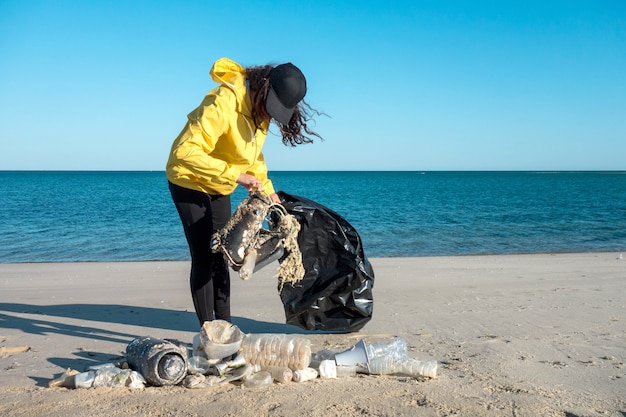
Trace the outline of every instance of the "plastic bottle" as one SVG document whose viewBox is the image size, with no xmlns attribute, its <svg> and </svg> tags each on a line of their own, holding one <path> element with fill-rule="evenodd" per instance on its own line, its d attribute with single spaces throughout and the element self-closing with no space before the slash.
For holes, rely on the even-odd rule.
<svg viewBox="0 0 626 417">
<path fill-rule="evenodd" d="M 293 381 L 296 382 L 304 382 L 310 380 L 316 379 L 318 376 L 318 372 L 316 369 L 312 368 L 306 368 L 301 370 L 297 370 L 293 372 Z"/>
<path fill-rule="evenodd" d="M 311 355 L 310 342 L 307 338 L 283 334 L 247 334 L 242 343 L 240 351 L 248 363 L 258 365 L 262 367 L 276 366 L 287 367 L 293 370 L 302 370 L 307 368 L 311 361 Z"/>
<path fill-rule="evenodd" d="M 401 360 L 408 359 L 408 352 L 406 340 L 403 338 L 399 337 L 389 342 L 366 344 L 366 349 L 369 360 L 380 357 L 388 357 L 397 360 Z"/>
<path fill-rule="evenodd" d="M 185 377 L 187 373 L 187 349 L 170 341 L 146 337 L 141 337 L 134 340 L 127 346 L 126 355 L 129 366 L 134 370 L 139 371 L 149 383 L 156 386 L 175 385 L 182 381 Z"/>
<path fill-rule="evenodd" d="M 274 380 L 281 383 L 287 383 L 292 381 L 293 377 L 293 372 L 290 368 L 286 367 L 276 366 L 271 366 L 267 367 L 263 367 L 262 370 L 268 371 L 271 375 Z"/>
<path fill-rule="evenodd" d="M 399 374 L 416 377 L 419 376 L 424 376 L 432 378 L 436 378 L 437 368 L 437 361 L 421 361 L 409 358 L 401 360 L 397 360 L 390 357 L 375 357 L 369 361 L 369 370 L 370 374 Z"/>
</svg>

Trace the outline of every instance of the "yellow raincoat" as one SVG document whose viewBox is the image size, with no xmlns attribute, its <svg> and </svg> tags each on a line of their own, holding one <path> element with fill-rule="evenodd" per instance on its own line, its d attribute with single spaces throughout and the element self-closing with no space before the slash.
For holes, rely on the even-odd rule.
<svg viewBox="0 0 626 417">
<path fill-rule="evenodd" d="M 212 79 L 221 85 L 208 93 L 200 105 L 188 115 L 188 122 L 173 143 L 166 167 L 166 174 L 169 181 L 179 186 L 211 194 L 229 195 L 234 191 L 237 185 L 236 181 L 241 173 L 251 174 L 262 182 L 264 191 L 270 194 L 275 192 L 272 184 L 267 175 L 267 169 L 262 152 L 262 148 L 268 132 L 269 122 L 264 122 L 256 129 L 251 113 L 251 103 L 246 81 L 245 68 L 226 57 L 215 62 L 210 72 Z"/>
</svg>

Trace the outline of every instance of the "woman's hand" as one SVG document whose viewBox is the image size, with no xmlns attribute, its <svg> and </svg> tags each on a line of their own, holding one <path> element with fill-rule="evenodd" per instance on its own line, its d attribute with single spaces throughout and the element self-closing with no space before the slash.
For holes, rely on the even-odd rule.
<svg viewBox="0 0 626 417">
<path fill-rule="evenodd" d="M 237 179 L 237 183 L 245 188 L 250 192 L 254 190 L 262 191 L 262 182 L 252 175 L 244 173 L 241 173 Z"/>
<path fill-rule="evenodd" d="M 273 203 L 277 204 L 281 204 L 281 201 L 279 196 L 275 193 L 274 193 L 270 195 L 270 199 L 271 199 Z"/>
<path fill-rule="evenodd" d="M 237 179 L 237 183 L 245 187 L 248 192 L 256 191 L 263 191 L 262 182 L 252 175 L 243 173 L 241 173 Z M 275 192 L 269 196 L 272 202 L 277 204 L 281 204 L 280 198 Z"/>
</svg>

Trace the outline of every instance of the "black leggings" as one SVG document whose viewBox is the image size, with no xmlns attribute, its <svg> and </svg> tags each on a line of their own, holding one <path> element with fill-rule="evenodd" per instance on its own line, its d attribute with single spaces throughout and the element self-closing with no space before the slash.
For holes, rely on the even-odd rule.
<svg viewBox="0 0 626 417">
<path fill-rule="evenodd" d="M 225 226 L 231 215 L 231 203 L 230 196 L 218 195 L 212 195 L 178 186 L 170 182 L 169 187 L 174 203 L 180 216 L 185 234 L 189 247 L 192 261 L 191 265 L 190 284 L 192 297 L 197 316 L 201 326 L 206 321 L 217 319 L 231 321 L 230 310 L 230 277 L 228 267 L 222 255 L 218 253 L 213 253 L 210 247 L 210 240 L 214 232 Z"/>
</svg>

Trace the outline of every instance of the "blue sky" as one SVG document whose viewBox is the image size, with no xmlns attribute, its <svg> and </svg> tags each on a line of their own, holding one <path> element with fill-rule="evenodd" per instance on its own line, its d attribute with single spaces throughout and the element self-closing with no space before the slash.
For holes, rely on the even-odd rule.
<svg viewBox="0 0 626 417">
<path fill-rule="evenodd" d="M 229 56 L 244 66 L 291 61 L 302 69 L 308 80 L 307 102 L 330 117 L 317 118 L 316 129 L 326 140 L 295 148 L 284 148 L 278 136 L 269 136 L 264 152 L 271 170 L 626 170 L 626 1 L 606 1 L 390 1 L 210 1 L 66 1 L 0 0 L 0 170 L 163 170 L 171 144 L 190 112 L 215 85 L 207 74 L 214 60 Z"/>
</svg>

